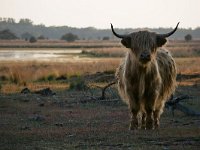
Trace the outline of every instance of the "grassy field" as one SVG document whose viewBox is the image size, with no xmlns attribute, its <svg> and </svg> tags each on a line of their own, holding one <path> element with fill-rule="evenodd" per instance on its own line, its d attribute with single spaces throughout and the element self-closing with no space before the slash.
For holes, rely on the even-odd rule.
<svg viewBox="0 0 200 150">
<path fill-rule="evenodd" d="M 118 41 L 80 41 L 73 43 L 68 43 L 61 41 L 40 41 L 32 45 L 23 41 L 0 41 L 0 50 L 6 47 L 17 47 L 23 50 L 23 47 L 41 47 L 46 48 L 51 47 L 58 48 L 62 47 L 79 48 L 84 51 L 79 56 L 89 58 L 78 61 L 50 62 L 32 61 L 0 61 L 0 149 L 32 150 L 67 149 L 139 149 L 143 150 L 148 149 L 200 149 L 200 117 L 188 116 L 179 111 L 175 111 L 175 116 L 173 117 L 171 111 L 166 109 L 161 119 L 161 126 L 159 130 L 151 131 L 137 130 L 139 131 L 128 131 L 129 119 L 129 112 L 127 106 L 120 101 L 115 86 L 108 89 L 106 96 L 106 100 L 102 101 L 95 98 L 101 96 L 101 89 L 97 86 L 103 86 L 107 83 L 104 81 L 98 83 L 92 80 L 92 77 L 97 77 L 101 74 L 109 75 L 113 75 L 126 50 L 122 47 Z M 178 69 L 178 87 L 176 91 L 176 96 L 183 95 L 189 95 L 191 98 L 180 103 L 196 111 L 200 111 L 200 64 L 200 41 L 185 42 L 183 41 L 170 41 L 166 46 L 172 52 L 175 57 Z M 43 96 L 35 93 L 21 94 L 20 91 L 27 86 L 32 91 L 49 87 L 57 94 L 52 96 Z M 81 86 L 80 90 L 71 89 L 72 86 Z M 82 85 L 88 86 L 95 83 L 95 86 L 86 88 Z"/>
</svg>

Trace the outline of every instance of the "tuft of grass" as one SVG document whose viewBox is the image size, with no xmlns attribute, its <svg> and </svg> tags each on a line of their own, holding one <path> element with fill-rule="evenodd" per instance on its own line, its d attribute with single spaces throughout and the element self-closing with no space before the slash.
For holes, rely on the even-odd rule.
<svg viewBox="0 0 200 150">
<path fill-rule="evenodd" d="M 47 76 L 44 76 L 36 80 L 38 82 L 48 82 L 55 81 L 57 77 L 55 76 L 57 75 L 51 74 Z"/>
<path fill-rule="evenodd" d="M 3 75 L 1 76 L 0 77 L 0 81 L 8 81 L 9 79 L 7 76 Z"/>
<path fill-rule="evenodd" d="M 72 78 L 71 76 L 71 80 L 69 86 L 69 90 L 80 90 L 78 91 L 83 90 L 87 88 L 87 86 L 83 77 L 81 76 L 73 76 Z"/>
<path fill-rule="evenodd" d="M 10 81 L 15 84 L 20 84 L 22 82 L 22 78 L 19 72 L 17 71 L 15 72 L 11 72 L 10 77 Z"/>
<path fill-rule="evenodd" d="M 107 70 L 102 73 L 106 74 L 115 74 L 115 70 Z"/>
<path fill-rule="evenodd" d="M 47 75 L 47 80 L 50 81 L 55 81 L 56 77 L 55 75 L 51 74 L 48 76 Z"/>
<path fill-rule="evenodd" d="M 56 79 L 56 81 L 62 80 L 60 81 L 66 80 L 67 82 L 68 78 L 67 75 L 63 75 L 65 74 L 58 76 Z"/>
</svg>

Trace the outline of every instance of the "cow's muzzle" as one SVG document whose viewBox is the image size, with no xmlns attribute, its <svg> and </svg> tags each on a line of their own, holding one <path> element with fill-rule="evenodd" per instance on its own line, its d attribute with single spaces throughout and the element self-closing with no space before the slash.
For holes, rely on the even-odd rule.
<svg viewBox="0 0 200 150">
<path fill-rule="evenodd" d="M 140 60 L 142 63 L 146 63 L 150 61 L 151 61 L 151 56 L 149 52 L 143 52 L 140 56 Z"/>
</svg>

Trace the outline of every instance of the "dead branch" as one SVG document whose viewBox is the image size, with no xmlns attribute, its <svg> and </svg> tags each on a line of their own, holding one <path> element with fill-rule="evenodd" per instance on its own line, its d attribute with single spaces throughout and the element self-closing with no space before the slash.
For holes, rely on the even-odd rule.
<svg viewBox="0 0 200 150">
<path fill-rule="evenodd" d="M 180 104 L 176 104 L 175 109 L 177 109 L 182 112 L 186 114 L 186 115 L 193 116 L 200 116 L 200 112 L 197 112 L 188 108 L 187 107 Z"/>
<path fill-rule="evenodd" d="M 105 99 L 105 92 L 107 88 L 117 83 L 115 82 L 117 81 L 114 81 L 108 84 L 102 88 L 102 94 L 100 98 L 98 99 L 103 100 Z"/>
<path fill-rule="evenodd" d="M 187 95 L 184 95 L 177 97 L 174 98 L 173 94 L 170 99 L 168 99 L 170 100 L 166 102 L 166 105 L 169 106 L 173 106 L 180 102 L 181 101 L 185 99 L 193 98 Z"/>
<path fill-rule="evenodd" d="M 193 116 L 200 116 L 200 112 L 197 112 L 188 108 L 188 107 L 181 105 L 183 104 L 178 103 L 183 100 L 193 98 L 187 95 L 181 95 L 183 96 L 175 97 L 175 98 L 172 96 L 169 101 L 166 102 L 165 106 L 166 108 L 170 108 L 172 112 L 173 117 L 174 115 L 174 110 L 176 109 L 186 114 L 186 115 Z"/>
</svg>

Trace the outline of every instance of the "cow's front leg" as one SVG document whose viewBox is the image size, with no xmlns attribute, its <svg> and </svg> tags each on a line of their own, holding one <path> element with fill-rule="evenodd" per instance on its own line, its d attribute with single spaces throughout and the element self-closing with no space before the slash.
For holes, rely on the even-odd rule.
<svg viewBox="0 0 200 150">
<path fill-rule="evenodd" d="M 139 120 L 138 115 L 139 109 L 132 109 L 131 112 L 131 119 L 130 123 L 129 130 L 137 130 L 139 126 Z"/>
<path fill-rule="evenodd" d="M 132 92 L 128 97 L 129 97 L 129 108 L 131 112 L 130 111 L 131 115 L 131 120 L 129 128 L 130 130 L 134 130 L 138 129 L 139 125 L 139 118 L 138 114 L 140 109 L 139 102 L 134 96 Z"/>
<path fill-rule="evenodd" d="M 147 117 L 146 122 L 146 129 L 154 129 L 154 122 L 153 113 L 153 109 L 148 107 L 149 108 L 146 108 Z"/>
</svg>

